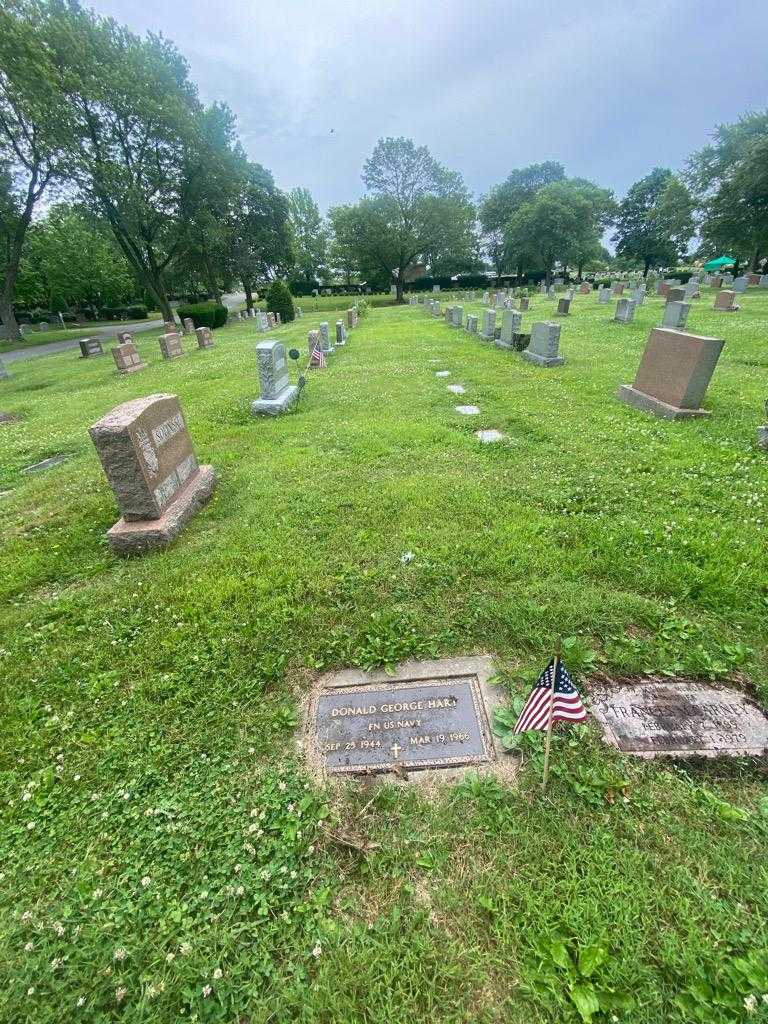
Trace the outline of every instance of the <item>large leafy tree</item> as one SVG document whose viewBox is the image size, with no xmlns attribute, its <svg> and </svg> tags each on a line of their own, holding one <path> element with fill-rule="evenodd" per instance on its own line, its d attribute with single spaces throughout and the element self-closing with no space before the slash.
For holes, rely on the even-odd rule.
<svg viewBox="0 0 768 1024">
<path fill-rule="evenodd" d="M 15 292 L 25 240 L 35 211 L 49 190 L 61 179 L 65 171 L 70 131 L 69 111 L 58 87 L 58 73 L 49 45 L 43 6 L 35 0 L 7 0 L 0 9 L 0 314 L 10 340 L 18 340 L 19 332 L 14 313 Z"/>
<path fill-rule="evenodd" d="M 616 247 L 617 256 L 627 261 L 642 264 L 644 276 L 653 267 L 672 265 L 685 254 L 694 231 L 692 198 L 685 184 L 668 169 L 655 167 L 648 175 L 633 184 L 619 205 L 616 220 L 616 232 L 613 237 Z"/>
<path fill-rule="evenodd" d="M 360 264 L 356 242 L 356 234 L 357 218 L 355 209 L 347 204 L 330 208 L 328 215 L 332 232 L 332 238 L 329 250 L 329 262 L 332 270 L 342 277 L 347 287 L 351 287 L 353 277 L 359 276 L 360 270 Z"/>
<path fill-rule="evenodd" d="M 733 250 L 733 255 L 748 258 L 753 270 L 757 270 L 761 260 L 768 254 L 768 196 L 766 162 L 768 155 L 768 112 L 746 114 L 735 123 L 717 126 L 713 134 L 713 142 L 692 156 L 688 165 L 688 178 L 695 193 L 700 197 L 701 222 L 700 227 L 705 252 L 715 255 L 715 250 Z"/>
<path fill-rule="evenodd" d="M 276 187 L 271 173 L 261 166 L 242 159 L 240 166 L 240 185 L 226 221 L 229 258 L 233 271 L 243 284 L 248 309 L 253 308 L 253 294 L 256 282 L 262 280 L 272 280 L 287 273 L 293 263 L 294 257 L 287 196 Z"/>
<path fill-rule="evenodd" d="M 45 218 L 34 223 L 29 231 L 20 268 L 18 292 L 21 300 L 29 304 L 41 304 L 47 309 L 62 311 L 85 306 L 114 306 L 136 297 L 137 285 L 128 263 L 116 246 L 109 227 L 84 211 L 62 203 L 51 208 Z"/>
<path fill-rule="evenodd" d="M 394 275 L 398 302 L 402 302 L 406 271 L 417 260 L 446 260 L 448 254 L 457 261 L 470 257 L 473 249 L 475 211 L 460 175 L 445 168 L 434 159 L 426 147 L 417 147 L 410 139 L 388 138 L 379 141 L 363 168 L 363 180 L 369 194 L 351 209 L 349 236 L 362 271 L 368 277 L 391 281 Z"/>
<path fill-rule="evenodd" d="M 481 201 L 478 210 L 478 214 L 483 234 L 483 247 L 498 276 L 511 268 L 511 259 L 516 258 L 518 274 L 522 272 L 523 266 L 531 260 L 531 255 L 507 251 L 506 240 L 507 228 L 512 217 L 523 204 L 530 201 L 540 189 L 547 185 L 565 178 L 565 168 L 559 163 L 550 161 L 513 170 L 505 181 L 493 187 Z"/>
<path fill-rule="evenodd" d="M 551 279 L 555 262 L 559 261 L 564 265 L 570 262 L 583 262 L 595 252 L 601 232 L 600 206 L 591 190 L 597 187 L 584 188 L 584 182 L 564 180 L 548 184 L 535 193 L 531 199 L 520 206 L 508 223 L 504 240 L 510 252 L 528 253 L 546 272 L 548 283 Z"/>
<path fill-rule="evenodd" d="M 328 256 L 329 228 L 321 216 L 319 209 L 309 190 L 305 188 L 294 188 L 288 195 L 290 222 L 292 229 L 296 271 L 301 279 L 307 281 L 320 280 L 325 274 Z"/>
<path fill-rule="evenodd" d="M 73 177 L 85 200 L 108 221 L 123 254 L 166 318 L 171 316 L 166 280 L 167 268 L 190 246 L 190 234 L 209 179 L 216 177 L 219 146 L 229 144 L 233 128 L 232 117 L 224 107 L 205 112 L 188 77 L 188 66 L 173 45 L 161 37 L 138 38 L 123 27 L 73 3 L 51 5 L 45 9 L 46 22 L 59 73 L 59 88 L 65 97 L 74 132 L 71 160 Z"/>
</svg>

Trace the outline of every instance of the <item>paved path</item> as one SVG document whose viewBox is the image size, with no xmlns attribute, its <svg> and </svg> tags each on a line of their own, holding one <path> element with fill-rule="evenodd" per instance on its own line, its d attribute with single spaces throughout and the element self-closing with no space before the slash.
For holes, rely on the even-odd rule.
<svg viewBox="0 0 768 1024">
<path fill-rule="evenodd" d="M 119 322 L 106 326 L 96 327 L 89 331 L 85 330 L 81 334 L 62 340 L 0 353 L 0 359 L 7 364 L 17 361 L 54 354 L 76 348 L 81 338 L 97 336 L 102 339 L 116 337 L 118 333 L 125 331 L 136 333 L 157 329 L 163 327 L 163 320 L 145 320 L 131 323 Z M 230 309 L 235 307 L 245 300 L 244 293 L 234 293 L 223 296 L 223 303 Z"/>
</svg>

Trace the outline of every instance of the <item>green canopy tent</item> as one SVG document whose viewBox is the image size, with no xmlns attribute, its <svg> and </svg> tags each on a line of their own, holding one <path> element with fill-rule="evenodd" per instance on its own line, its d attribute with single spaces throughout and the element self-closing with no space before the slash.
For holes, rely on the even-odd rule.
<svg viewBox="0 0 768 1024">
<path fill-rule="evenodd" d="M 720 269 L 729 266 L 735 265 L 735 259 L 727 256 L 722 256 L 711 260 L 704 264 L 704 270 L 710 271 Z"/>
</svg>

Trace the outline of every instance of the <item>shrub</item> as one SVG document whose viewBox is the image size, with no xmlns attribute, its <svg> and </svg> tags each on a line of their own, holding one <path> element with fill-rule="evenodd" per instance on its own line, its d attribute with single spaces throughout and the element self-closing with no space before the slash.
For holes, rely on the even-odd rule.
<svg viewBox="0 0 768 1024">
<path fill-rule="evenodd" d="M 31 323 L 50 322 L 59 318 L 50 310 L 36 308 L 31 311 L 30 316 Z"/>
<path fill-rule="evenodd" d="M 180 305 L 177 311 L 179 316 L 182 320 L 188 317 L 192 319 L 195 327 L 207 326 L 212 329 L 223 326 L 227 318 L 227 308 L 213 301 Z"/>
<path fill-rule="evenodd" d="M 267 292 L 266 299 L 266 307 L 268 311 L 280 314 L 281 321 L 285 323 L 295 320 L 295 313 L 290 290 L 283 281 L 277 280 L 272 282 Z"/>
<path fill-rule="evenodd" d="M 129 320 L 139 320 L 147 318 L 148 312 L 147 307 L 142 305 L 133 305 L 126 308 L 126 313 Z"/>
</svg>

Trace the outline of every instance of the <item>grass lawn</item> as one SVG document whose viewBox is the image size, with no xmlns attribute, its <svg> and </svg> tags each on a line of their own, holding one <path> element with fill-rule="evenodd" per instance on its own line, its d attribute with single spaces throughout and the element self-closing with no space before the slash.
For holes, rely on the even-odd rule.
<svg viewBox="0 0 768 1024">
<path fill-rule="evenodd" d="M 754 445 L 765 393 L 768 295 L 749 291 L 738 314 L 714 314 L 710 289 L 688 319 L 691 330 L 728 339 L 706 399 L 711 419 L 671 424 L 629 409 L 613 397 L 618 384 L 632 381 L 649 329 L 661 321 L 662 300 L 649 298 L 628 327 L 611 323 L 614 307 L 577 295 L 562 326 L 563 367 L 545 371 L 426 316 L 420 308 L 373 309 L 324 371 L 313 372 L 295 413 L 254 421 L 248 404 L 258 393 L 251 323 L 217 330 L 214 349 L 163 364 L 155 337 L 137 337 L 149 369 L 118 379 L 110 357 L 79 362 L 71 353 L 16 364 L 0 389 L 0 409 L 24 418 L 0 427 L 0 797 L 0 1018 L 5 1024 L 86 1021 L 366 1022 L 530 1024 L 588 1019 L 633 1022 L 766 1020 L 768 924 L 768 804 L 759 767 L 744 763 L 702 768 L 626 760 L 602 745 L 593 726 L 555 738 L 551 789 L 539 794 L 540 744 L 534 736 L 513 787 L 471 779 L 430 799 L 416 788 L 321 790 L 306 777 L 293 741 L 299 703 L 317 671 L 344 665 L 373 666 L 413 657 L 492 652 L 512 696 L 525 693 L 561 635 L 572 639 L 573 667 L 621 673 L 664 672 L 728 681 L 766 698 L 768 457 Z M 161 390 L 180 395 L 198 455 L 221 473 L 216 494 L 169 551 L 129 562 L 110 556 L 102 535 L 118 516 L 86 427 L 119 402 Z M 274 333 L 306 351 L 306 333 L 322 319 L 305 300 L 305 318 Z M 536 294 L 523 325 L 551 316 L 555 305 Z M 47 472 L 25 475 L 22 468 L 61 452 L 70 458 Z M 480 426 L 504 431 L 506 442 L 482 446 L 473 435 Z M 480 405 L 479 417 L 457 416 L 456 401 Z M 468 388 L 460 400 L 445 390 L 452 381 Z"/>
<path fill-rule="evenodd" d="M 302 296 L 293 298 L 294 304 L 300 307 L 305 315 L 324 314 L 335 312 L 341 314 L 361 300 L 365 300 L 369 306 L 376 308 L 387 307 L 393 307 L 395 303 L 394 296 L 388 293 L 379 293 L 370 295 L 359 295 Z M 266 311 L 267 306 L 265 296 L 261 296 L 255 306 Z M 246 309 L 244 301 L 240 306 L 241 309 Z"/>
</svg>

